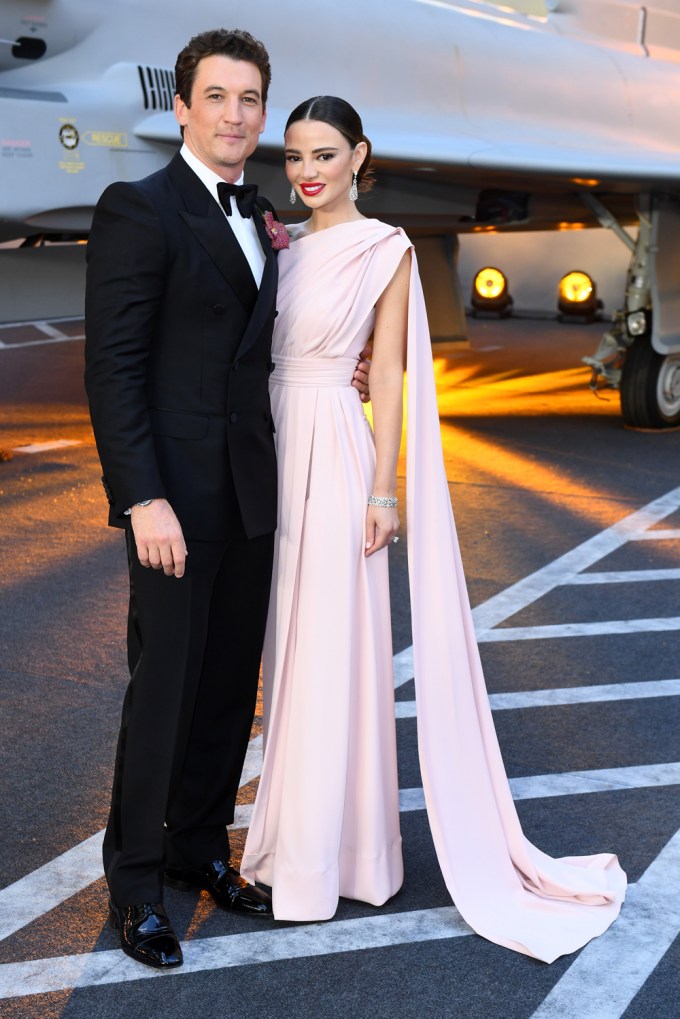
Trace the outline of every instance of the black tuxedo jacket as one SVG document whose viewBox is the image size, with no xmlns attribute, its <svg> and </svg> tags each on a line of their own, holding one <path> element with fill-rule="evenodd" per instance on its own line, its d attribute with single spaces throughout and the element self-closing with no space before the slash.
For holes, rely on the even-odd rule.
<svg viewBox="0 0 680 1019">
<path fill-rule="evenodd" d="M 267 261 L 259 291 L 244 254 L 217 202 L 178 152 L 166 168 L 139 182 L 113 184 L 104 192 L 96 208 L 89 241 L 86 295 L 86 385 L 112 525 L 125 526 L 124 510 L 145 498 L 166 497 L 177 514 L 186 537 L 207 540 L 227 539 L 239 517 L 250 539 L 276 528 L 276 464 L 268 389 L 277 280 L 276 260 L 259 208 L 253 214 Z"/>
</svg>

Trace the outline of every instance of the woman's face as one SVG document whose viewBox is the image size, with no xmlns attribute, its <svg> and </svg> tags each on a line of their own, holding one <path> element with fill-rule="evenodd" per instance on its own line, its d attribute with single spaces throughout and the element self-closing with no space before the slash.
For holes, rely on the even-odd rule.
<svg viewBox="0 0 680 1019">
<path fill-rule="evenodd" d="M 354 149 L 337 129 L 321 121 L 305 120 L 296 122 L 289 127 L 285 136 L 285 153 L 287 178 L 305 204 L 312 209 L 336 210 L 349 201 L 349 192 L 353 172 L 358 169 L 366 155 L 366 144 L 360 141 Z"/>
</svg>

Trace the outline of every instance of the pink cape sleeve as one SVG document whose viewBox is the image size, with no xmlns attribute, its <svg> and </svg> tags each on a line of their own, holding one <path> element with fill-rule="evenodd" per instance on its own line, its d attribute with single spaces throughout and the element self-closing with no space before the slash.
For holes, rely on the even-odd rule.
<svg viewBox="0 0 680 1019">
<path fill-rule="evenodd" d="M 449 892 L 463 918 L 477 933 L 494 942 L 548 962 L 576 950 L 606 930 L 619 913 L 625 895 L 626 877 L 613 854 L 553 859 L 540 852 L 524 837 L 509 787 L 493 723 L 474 630 L 443 461 L 429 331 L 415 254 L 412 258 L 407 347 L 407 523 L 419 756 L 428 817 L 438 859 Z"/>
</svg>

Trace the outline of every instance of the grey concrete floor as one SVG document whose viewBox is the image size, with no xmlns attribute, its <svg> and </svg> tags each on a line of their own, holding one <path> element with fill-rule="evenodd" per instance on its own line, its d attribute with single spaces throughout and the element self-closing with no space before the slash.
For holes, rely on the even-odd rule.
<svg viewBox="0 0 680 1019">
<path fill-rule="evenodd" d="M 126 679 L 124 644 L 126 580 L 121 536 L 105 528 L 105 502 L 82 390 L 81 341 L 0 349 L 0 450 L 64 438 L 79 443 L 0 462 L 0 776 L 0 888 L 8 888 L 100 830 L 105 822 L 115 738 Z M 588 393 L 579 358 L 596 347 L 599 328 L 511 320 L 470 323 L 471 348 L 450 351 L 436 362 L 446 466 L 472 603 L 476 607 L 680 484 L 680 433 L 644 434 L 623 429 L 615 393 L 600 401 Z M 215 966 L 193 974 L 92 985 L 84 975 L 62 991 L 4 998 L 0 1011 L 8 1019 L 118 1017 L 305 1019 L 429 1016 L 433 1019 L 529 1019 L 575 963 L 572 956 L 546 966 L 470 935 L 232 966 Z M 510 778 L 678 761 L 678 696 L 497 711 L 495 721 Z M 527 837 L 553 856 L 615 850 L 632 881 L 637 882 L 680 828 L 678 785 L 519 800 L 518 810 Z M 482 643 L 481 652 L 490 694 L 665 680 L 679 676 L 680 630 Z M 0 942 L 0 986 L 8 964 L 115 950 L 117 941 L 105 923 L 105 889 L 101 878 Z M 502 624 L 515 627 L 680 616 L 680 581 L 558 588 Z M 406 877 L 403 890 L 381 910 L 342 900 L 335 922 L 451 906 L 434 854 L 425 811 L 402 813 Z M 221 914 L 207 898 L 169 891 L 166 903 L 181 936 L 194 940 L 285 931 L 291 926 Z M 677 940 L 646 975 L 631 1002 L 606 1016 L 667 1019 L 680 1015 Z M 659 569 L 680 567 L 680 541 L 631 543 L 596 565 L 597 570 Z M 395 653 L 410 644 L 405 541 L 390 553 Z M 398 721 L 400 787 L 420 787 L 415 719 Z M 669 879 L 670 911 L 678 909 L 677 874 Z M 580 1005 L 569 1019 L 601 1019 Z M 413 699 L 412 682 L 398 689 L 397 700 Z M 677 511 L 662 526 L 680 528 Z"/>
</svg>

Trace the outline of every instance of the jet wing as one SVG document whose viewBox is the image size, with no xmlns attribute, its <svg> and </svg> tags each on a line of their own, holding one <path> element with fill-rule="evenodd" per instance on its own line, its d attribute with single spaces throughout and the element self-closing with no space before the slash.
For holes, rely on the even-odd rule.
<svg viewBox="0 0 680 1019">
<path fill-rule="evenodd" d="M 430 227 L 438 215 L 445 230 L 471 222 L 547 226 L 575 219 L 596 222 L 578 196 L 585 189 L 611 199 L 623 220 L 633 218 L 638 194 L 647 191 L 680 192 L 680 120 L 668 111 L 680 109 L 680 13 L 674 0 L 658 0 L 652 9 L 627 0 L 511 0 L 505 3 L 461 0 L 348 0 L 341 6 L 322 0 L 311 19 L 304 0 L 292 0 L 285 6 L 265 1 L 248 12 L 248 28 L 269 45 L 274 73 L 266 131 L 250 169 L 280 208 L 286 208 L 285 178 L 281 171 L 282 133 L 288 111 L 309 95 L 324 93 L 344 95 L 361 111 L 380 172 L 374 210 L 413 229 Z M 38 18 L 28 0 L 4 0 L 0 14 L 0 140 L 0 238 L 44 230 L 83 231 L 99 194 L 110 180 L 139 178 L 165 164 L 180 141 L 172 110 L 174 54 L 199 25 L 215 23 L 214 7 L 205 0 L 194 0 L 190 10 L 163 0 L 45 0 Z"/>
</svg>

